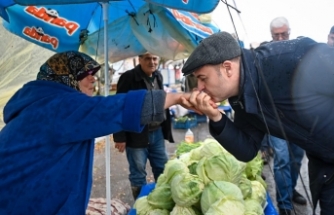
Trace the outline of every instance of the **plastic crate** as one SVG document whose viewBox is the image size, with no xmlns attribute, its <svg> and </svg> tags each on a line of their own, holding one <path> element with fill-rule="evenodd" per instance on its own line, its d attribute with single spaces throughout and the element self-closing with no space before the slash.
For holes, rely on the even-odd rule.
<svg viewBox="0 0 334 215">
<path fill-rule="evenodd" d="M 267 194 L 267 206 L 266 206 L 264 211 L 264 215 L 278 215 L 278 214 L 276 210 L 268 193 Z M 142 187 L 141 191 L 138 197 L 139 198 L 145 196 L 147 196 L 155 187 L 155 183 L 150 183 Z M 132 208 L 129 212 L 128 215 L 137 215 L 136 212 L 136 210 Z"/>
<path fill-rule="evenodd" d="M 197 123 L 207 123 L 207 116 L 205 115 L 197 114 L 196 112 L 190 111 L 189 110 L 189 115 L 192 117 L 196 117 L 197 121 Z"/>
<path fill-rule="evenodd" d="M 176 121 L 175 118 L 172 118 L 172 122 L 174 130 L 175 129 L 186 129 L 194 127 L 198 126 L 197 125 L 197 120 L 196 116 L 191 116 L 191 118 L 190 118 L 184 122 Z"/>
</svg>

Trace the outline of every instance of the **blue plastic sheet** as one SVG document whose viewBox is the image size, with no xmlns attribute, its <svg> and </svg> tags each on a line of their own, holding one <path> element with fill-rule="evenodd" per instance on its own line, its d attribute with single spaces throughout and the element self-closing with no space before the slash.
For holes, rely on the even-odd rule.
<svg viewBox="0 0 334 215">
<path fill-rule="evenodd" d="M 265 209 L 264 214 L 267 215 L 278 215 L 278 214 L 272 202 L 268 193 L 267 194 L 267 203 L 268 203 Z M 140 197 L 148 195 L 155 187 L 155 183 L 151 183 L 142 187 L 141 191 L 138 197 Z M 129 215 L 136 215 L 136 211 L 135 209 L 131 209 L 128 214 Z"/>
</svg>

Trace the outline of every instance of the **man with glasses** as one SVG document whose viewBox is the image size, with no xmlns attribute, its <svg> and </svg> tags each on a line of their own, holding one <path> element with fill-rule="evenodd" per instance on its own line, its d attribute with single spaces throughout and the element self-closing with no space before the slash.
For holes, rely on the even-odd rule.
<svg viewBox="0 0 334 215">
<path fill-rule="evenodd" d="M 285 17 L 278 17 L 274 19 L 273 19 L 270 24 L 270 28 L 273 41 L 276 41 L 289 40 L 290 33 L 290 29 L 288 21 Z"/>
<path fill-rule="evenodd" d="M 269 145 L 274 151 L 274 176 L 276 184 L 276 197 L 280 215 L 291 215 L 292 206 L 291 197 L 293 202 L 303 205 L 307 203 L 305 198 L 299 193 L 295 189 L 301 166 L 301 163 L 304 156 L 304 151 L 298 146 L 294 144 L 289 144 L 286 140 L 275 137 L 270 135 L 266 135 L 264 141 L 268 141 Z M 277 17 L 271 21 L 270 25 L 270 29 L 273 41 L 280 41 L 289 40 L 290 32 L 290 28 L 288 20 L 284 17 Z"/>
</svg>

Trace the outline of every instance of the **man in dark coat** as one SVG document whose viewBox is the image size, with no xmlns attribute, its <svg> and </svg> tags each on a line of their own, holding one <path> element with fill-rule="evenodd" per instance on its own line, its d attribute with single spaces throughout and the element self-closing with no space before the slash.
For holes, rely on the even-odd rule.
<svg viewBox="0 0 334 215">
<path fill-rule="evenodd" d="M 164 170 L 164 166 L 168 159 L 165 148 L 165 139 L 170 142 L 174 142 L 171 132 L 171 123 L 169 110 L 165 110 L 166 120 L 161 123 L 152 123 L 146 126 L 141 133 L 129 132 L 124 131 L 113 134 L 116 149 L 117 148 L 121 153 L 125 149 L 128 162 L 129 162 L 129 169 L 130 173 L 129 178 L 134 199 L 136 199 L 139 194 L 141 187 L 146 184 L 146 167 L 147 159 L 149 159 L 155 181 Z M 157 69 L 159 61 L 159 57 L 149 53 L 139 56 L 139 65 L 132 69 L 122 74 L 117 84 L 117 93 L 125 93 L 131 90 L 138 90 L 142 89 L 155 90 L 159 90 L 163 89 L 163 78 L 161 74 Z"/>
<path fill-rule="evenodd" d="M 235 40 L 229 33 L 221 32 L 212 35 L 201 42 L 188 59 L 183 68 L 184 76 L 192 73 L 198 78 L 198 91 L 193 91 L 189 100 L 183 99 L 183 105 L 189 107 L 196 108 L 210 118 L 209 126 L 211 134 L 226 149 L 241 161 L 249 161 L 256 156 L 261 144 L 261 140 L 266 133 L 292 142 L 304 149 L 309 159 L 309 167 L 310 187 L 314 209 L 319 201 L 322 215 L 333 214 L 334 202 L 334 133 L 332 128 L 334 120 L 334 91 L 333 87 L 334 79 L 334 50 L 326 44 L 318 43 L 305 37 L 294 40 L 275 42 L 260 47 L 253 51 L 241 49 Z M 234 122 L 209 104 L 213 101 L 217 102 L 222 101 L 228 98 L 231 105 L 235 112 Z"/>
<path fill-rule="evenodd" d="M 274 158 L 273 163 L 274 177 L 276 185 L 276 198 L 278 210 L 280 215 L 290 215 L 293 209 L 293 202 L 301 205 L 305 205 L 308 201 L 294 188 L 296 187 L 302 162 L 304 155 L 304 150 L 291 142 L 288 144 L 286 140 L 270 135 L 266 135 L 264 140 L 272 149 L 274 151 L 273 156 Z M 289 40 L 290 32 L 290 26 L 288 20 L 284 17 L 277 17 L 271 21 L 270 25 L 270 29 L 272 37 L 272 42 L 276 41 L 280 41 Z M 265 144 L 263 141 L 264 146 Z"/>
</svg>

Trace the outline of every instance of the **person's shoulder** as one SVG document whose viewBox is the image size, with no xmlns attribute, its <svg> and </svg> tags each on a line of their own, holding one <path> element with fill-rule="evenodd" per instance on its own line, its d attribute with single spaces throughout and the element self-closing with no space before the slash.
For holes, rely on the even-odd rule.
<svg viewBox="0 0 334 215">
<path fill-rule="evenodd" d="M 141 75 L 138 71 L 138 67 L 135 67 L 131 69 L 126 71 L 123 73 L 122 74 L 119 79 L 118 82 L 124 83 L 128 83 L 133 82 L 139 80 L 141 80 Z"/>
<path fill-rule="evenodd" d="M 323 43 L 316 42 L 316 41 L 308 37 L 298 37 L 298 38 L 291 41 L 290 40 L 291 45 L 294 45 L 295 47 L 295 53 L 309 53 L 310 50 L 314 50 L 314 48 L 316 48 L 320 46 L 323 46 Z"/>
<path fill-rule="evenodd" d="M 159 70 L 157 70 L 153 73 L 158 76 L 162 76 L 162 72 Z"/>
<path fill-rule="evenodd" d="M 125 73 L 122 73 L 121 77 L 124 76 L 122 77 L 127 76 L 125 77 L 134 76 L 136 73 L 136 68 L 137 67 L 133 68 L 124 72 Z"/>
<path fill-rule="evenodd" d="M 260 43 L 259 46 L 262 46 L 267 44 L 271 42 L 272 41 L 264 41 Z"/>
<path fill-rule="evenodd" d="M 316 44 L 317 44 L 319 43 L 314 40 L 308 37 L 300 36 L 295 39 L 290 41 L 294 42 L 293 41 L 301 43 Z"/>
<path fill-rule="evenodd" d="M 60 90 L 68 91 L 73 92 L 71 91 L 76 91 L 76 90 L 64 84 L 52 81 L 44 80 L 34 80 L 27 83 L 22 87 L 25 88 L 29 88 L 33 89 L 36 88 L 40 91 L 48 89 L 46 90 L 50 91 L 52 90 L 57 91 L 62 91 Z"/>
</svg>

